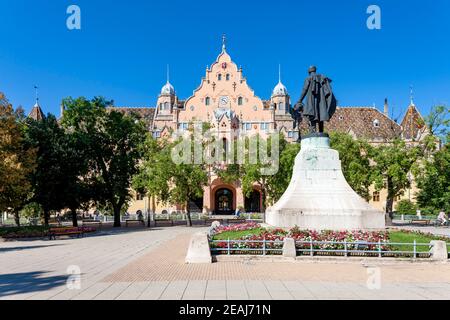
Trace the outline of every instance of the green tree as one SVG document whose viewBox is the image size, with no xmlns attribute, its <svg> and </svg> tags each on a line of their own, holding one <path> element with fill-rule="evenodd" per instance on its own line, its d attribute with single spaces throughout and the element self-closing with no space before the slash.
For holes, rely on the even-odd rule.
<svg viewBox="0 0 450 320">
<path fill-rule="evenodd" d="M 89 100 L 82 97 L 77 99 L 68 98 L 63 101 L 65 109 L 63 124 L 66 129 L 72 132 L 77 136 L 77 140 L 83 143 L 88 166 L 88 176 L 84 179 L 90 179 L 91 190 L 96 203 L 112 206 L 114 213 L 114 227 L 121 227 L 120 212 L 130 198 L 130 189 L 133 177 L 138 171 L 138 165 L 141 155 L 140 145 L 146 132 L 144 123 L 135 115 L 128 116 L 113 109 L 106 110 L 112 103 L 102 98 L 96 98 Z"/>
<path fill-rule="evenodd" d="M 300 143 L 287 143 L 283 136 L 281 136 L 280 145 L 280 154 L 279 169 L 277 173 L 270 177 L 269 175 L 267 185 L 268 190 L 268 194 L 271 203 L 276 203 L 286 191 L 291 181 L 296 157 L 300 151 L 301 145 Z"/>
<path fill-rule="evenodd" d="M 204 188 L 207 185 L 208 177 L 207 173 L 202 165 L 194 164 L 178 164 L 171 166 L 170 171 L 171 178 L 170 182 L 172 186 L 170 190 L 169 199 L 170 203 L 175 204 L 184 204 L 188 220 L 187 223 L 190 228 L 192 225 L 190 206 L 190 202 L 194 199 L 202 196 Z"/>
<path fill-rule="evenodd" d="M 32 188 L 29 175 L 35 170 L 36 162 L 36 153 L 34 149 L 26 145 L 24 132 L 25 128 L 23 110 L 20 108 L 15 110 L 2 93 L 0 93 L 0 188 L 0 213 L 4 212 L 8 212 L 13 214 L 17 225 L 20 226 L 20 219 L 19 212 L 26 204 L 30 197 Z"/>
<path fill-rule="evenodd" d="M 250 145 L 250 138 L 245 138 L 244 155 L 244 159 L 239 163 L 234 159 L 233 163 L 223 167 L 216 167 L 215 169 L 218 176 L 226 183 L 234 183 L 241 180 L 243 192 L 246 197 L 250 196 L 254 189 L 255 184 L 258 185 L 262 194 L 262 206 L 261 211 L 265 212 L 267 206 L 269 201 L 274 202 L 280 198 L 287 188 L 290 182 L 292 175 L 292 171 L 296 156 L 300 148 L 299 144 L 290 144 L 285 140 L 283 135 L 273 135 L 265 139 L 259 136 L 251 137 L 252 139 L 256 139 L 256 147 L 257 153 L 250 156 L 252 152 Z M 272 139 L 279 139 L 277 144 L 273 146 L 277 146 L 276 150 L 272 150 Z M 261 153 L 260 147 L 267 150 L 267 160 Z M 236 144 L 234 154 L 237 158 L 238 153 L 237 146 Z M 256 161 L 251 159 L 257 157 Z"/>
<path fill-rule="evenodd" d="M 154 139 L 151 134 L 147 134 L 146 139 L 142 147 L 142 160 L 139 166 L 139 172 L 133 178 L 133 188 L 138 192 L 146 194 L 153 199 L 152 208 L 153 214 L 156 210 L 155 198 L 157 198 L 163 202 L 167 202 L 169 199 L 169 191 L 170 187 L 167 181 L 169 181 L 171 177 L 171 173 L 170 168 L 172 161 L 171 162 L 170 144 L 167 139 Z"/>
<path fill-rule="evenodd" d="M 450 119 L 450 107 L 443 105 L 433 106 L 429 114 L 424 118 L 424 122 L 432 136 L 438 137 L 444 144 L 448 141 L 447 139 L 449 135 Z"/>
<path fill-rule="evenodd" d="M 380 146 L 371 150 L 371 157 L 375 164 L 373 167 L 372 176 L 374 180 L 376 189 L 380 190 L 384 188 L 387 189 L 386 213 L 391 213 L 393 210 L 393 205 L 395 198 L 403 195 L 405 190 L 411 186 L 411 181 L 408 176 L 415 168 L 417 161 L 421 154 L 421 150 L 419 146 L 408 146 L 404 141 L 397 139 L 391 143 Z"/>
<path fill-rule="evenodd" d="M 416 204 L 409 200 L 400 200 L 396 205 L 396 212 L 401 215 L 414 215 L 416 214 L 417 206 Z"/>
<path fill-rule="evenodd" d="M 35 202 L 41 206 L 45 225 L 48 226 L 49 222 L 50 212 L 56 210 L 60 210 L 64 208 L 64 199 L 66 187 L 69 177 L 66 176 L 67 166 L 65 154 L 66 142 L 65 132 L 60 126 L 55 116 L 49 114 L 40 121 L 36 121 L 32 119 L 28 119 L 28 124 L 26 134 L 28 144 L 37 150 L 37 166 L 31 177 L 33 189 L 33 195 L 30 202 Z"/>
<path fill-rule="evenodd" d="M 372 152 L 372 148 L 367 141 L 359 139 L 355 139 L 349 134 L 333 132 L 330 137 L 331 147 L 339 152 L 343 172 L 346 179 L 350 186 L 362 197 L 368 201 L 370 200 L 370 195 L 369 188 L 373 182 L 372 168 L 370 164 L 370 160 L 369 156 Z"/>
<path fill-rule="evenodd" d="M 417 201 L 420 208 L 431 212 L 436 213 L 443 209 L 450 213 L 450 146 L 448 142 L 442 149 L 429 158 L 424 161 L 421 166 L 416 172 L 416 180 L 419 191 L 417 195 Z"/>
</svg>

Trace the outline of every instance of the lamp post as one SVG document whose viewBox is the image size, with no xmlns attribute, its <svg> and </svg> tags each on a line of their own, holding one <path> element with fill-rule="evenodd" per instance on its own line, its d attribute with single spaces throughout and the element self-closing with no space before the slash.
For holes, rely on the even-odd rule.
<svg viewBox="0 0 450 320">
<path fill-rule="evenodd" d="M 144 205 L 145 211 L 147 214 L 147 227 L 150 228 L 151 226 L 151 217 L 150 213 L 148 199 L 149 201 L 148 194 L 144 199 Z"/>
</svg>

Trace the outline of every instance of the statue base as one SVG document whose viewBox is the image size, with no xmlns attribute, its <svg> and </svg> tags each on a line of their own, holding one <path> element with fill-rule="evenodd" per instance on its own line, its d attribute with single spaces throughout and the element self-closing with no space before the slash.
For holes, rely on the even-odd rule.
<svg viewBox="0 0 450 320">
<path fill-rule="evenodd" d="M 330 139 L 326 136 L 313 135 L 302 139 L 302 148 L 296 159 L 291 183 L 285 193 L 275 205 L 267 210 L 266 221 L 271 226 L 286 228 L 297 226 L 302 229 L 319 230 L 376 230 L 385 229 L 385 214 L 373 208 L 350 187 L 343 174 L 338 152 L 330 148 Z"/>
</svg>

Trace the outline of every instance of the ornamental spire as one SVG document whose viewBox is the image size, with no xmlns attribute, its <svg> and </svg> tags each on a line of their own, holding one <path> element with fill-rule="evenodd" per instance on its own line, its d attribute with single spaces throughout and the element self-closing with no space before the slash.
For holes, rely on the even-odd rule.
<svg viewBox="0 0 450 320">
<path fill-rule="evenodd" d="M 168 63 L 167 66 L 167 83 L 170 83 L 170 67 Z"/>
<path fill-rule="evenodd" d="M 222 51 L 225 52 L 226 50 L 226 36 L 224 33 L 222 36 Z"/>
<path fill-rule="evenodd" d="M 281 64 L 279 64 L 279 83 L 281 83 Z"/>
<path fill-rule="evenodd" d="M 36 84 L 34 87 L 35 91 L 35 95 L 36 105 L 40 104 L 39 103 L 39 92 L 38 90 L 39 88 Z"/>
</svg>

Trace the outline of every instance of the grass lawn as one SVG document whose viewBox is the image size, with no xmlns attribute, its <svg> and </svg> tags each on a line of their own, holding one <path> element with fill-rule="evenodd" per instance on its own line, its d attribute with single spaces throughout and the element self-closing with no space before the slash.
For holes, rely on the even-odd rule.
<svg viewBox="0 0 450 320">
<path fill-rule="evenodd" d="M 228 239 L 232 240 L 236 240 L 240 239 L 245 236 L 250 235 L 259 235 L 265 230 L 262 228 L 255 228 L 257 229 L 253 229 L 244 231 L 235 231 L 225 232 L 221 234 L 213 236 L 213 240 L 228 240 Z"/>
<path fill-rule="evenodd" d="M 400 231 L 394 231 L 390 233 L 390 242 L 395 243 L 414 243 L 414 239 L 419 244 L 429 244 L 433 240 L 441 240 L 442 238 L 438 236 L 435 237 L 413 233 L 409 233 Z M 257 228 L 251 230 L 241 231 L 225 232 L 221 234 L 214 236 L 213 240 L 236 240 L 240 239 L 245 236 L 252 235 L 259 235 L 265 230 L 262 228 Z M 413 245 L 397 245 L 393 248 L 398 251 L 413 251 Z M 418 252 L 428 252 L 430 247 L 426 246 L 418 246 L 417 249 Z M 450 239 L 446 242 L 450 243 Z"/>
<path fill-rule="evenodd" d="M 414 243 L 414 239 L 419 244 L 428 244 L 434 240 L 439 240 L 442 238 L 437 236 L 435 237 L 424 235 L 412 233 L 408 233 L 400 231 L 396 231 L 394 232 L 390 232 L 390 242 L 395 243 Z M 413 251 L 413 245 L 397 245 L 393 247 L 399 251 Z M 417 249 L 418 252 L 427 252 L 431 249 L 427 246 L 418 246 Z M 450 240 L 447 240 L 447 243 L 450 243 Z"/>
</svg>

